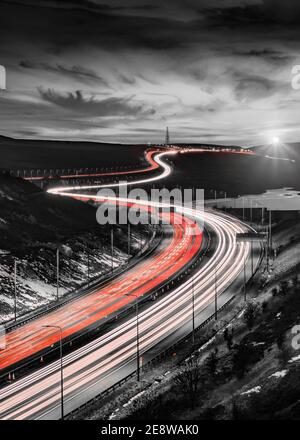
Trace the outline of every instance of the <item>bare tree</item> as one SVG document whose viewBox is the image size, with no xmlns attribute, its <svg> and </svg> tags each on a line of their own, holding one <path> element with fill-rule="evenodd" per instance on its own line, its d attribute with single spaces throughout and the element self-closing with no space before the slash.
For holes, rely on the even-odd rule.
<svg viewBox="0 0 300 440">
<path fill-rule="evenodd" d="M 249 301 L 246 306 L 245 312 L 244 313 L 243 318 L 248 328 L 251 329 L 253 326 L 259 313 L 259 308 L 258 304 L 254 301 Z"/>
<path fill-rule="evenodd" d="M 194 403 L 198 393 L 200 383 L 202 379 L 202 375 L 200 370 L 199 361 L 191 359 L 184 364 L 181 368 L 178 374 L 175 378 L 175 382 L 179 387 L 182 392 L 189 397 L 192 403 Z"/>
</svg>

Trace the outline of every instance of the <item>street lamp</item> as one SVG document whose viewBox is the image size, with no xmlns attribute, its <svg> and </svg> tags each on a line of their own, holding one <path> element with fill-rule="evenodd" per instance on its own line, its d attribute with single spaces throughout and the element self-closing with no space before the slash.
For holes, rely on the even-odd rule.
<svg viewBox="0 0 300 440">
<path fill-rule="evenodd" d="M 57 291 L 57 301 L 59 301 L 59 272 L 60 256 L 60 248 L 58 247 L 56 251 L 56 271 Z"/>
<path fill-rule="evenodd" d="M 246 285 L 246 253 L 244 253 L 244 263 L 243 267 L 244 265 L 243 269 L 245 270 L 243 270 L 244 278 L 244 298 L 245 302 L 247 300 Z"/>
<path fill-rule="evenodd" d="M 60 332 L 60 372 L 61 380 L 60 378 L 61 384 L 61 419 L 64 420 L 64 401 L 63 382 L 63 365 L 62 346 L 62 327 L 58 325 L 44 325 L 41 327 L 46 328 L 51 328 L 58 329 Z"/>
<path fill-rule="evenodd" d="M 194 347 L 195 339 L 195 303 L 194 286 L 194 277 L 192 277 L 192 343 Z"/>
<path fill-rule="evenodd" d="M 114 263 L 113 265 L 114 257 L 114 233 L 113 226 L 112 224 L 111 231 L 111 270 L 113 274 L 114 268 Z"/>
<path fill-rule="evenodd" d="M 243 260 L 243 284 L 244 298 L 245 302 L 247 300 L 246 283 L 246 253 L 244 253 Z M 238 243 L 237 241 L 237 245 L 239 245 L 243 246 L 243 243 L 239 241 Z"/>
<path fill-rule="evenodd" d="M 137 370 L 137 381 L 140 381 L 140 359 L 139 340 L 139 317 L 138 298 L 139 298 L 138 295 L 128 293 L 123 295 L 127 296 L 131 296 L 136 298 L 136 350 Z"/>
<path fill-rule="evenodd" d="M 17 319 L 17 263 L 18 263 L 16 259 L 14 261 L 14 309 L 15 323 Z"/>
<path fill-rule="evenodd" d="M 217 269 L 215 269 L 215 320 L 219 319 L 218 318 L 218 314 L 217 309 L 218 309 L 217 298 Z"/>
</svg>

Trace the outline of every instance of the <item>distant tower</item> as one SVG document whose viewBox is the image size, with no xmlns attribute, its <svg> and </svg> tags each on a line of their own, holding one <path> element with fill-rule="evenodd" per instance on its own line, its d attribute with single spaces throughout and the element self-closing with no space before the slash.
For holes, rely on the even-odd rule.
<svg viewBox="0 0 300 440">
<path fill-rule="evenodd" d="M 168 127 L 166 127 L 166 131 L 165 142 L 165 146 L 168 146 L 170 143 L 169 131 Z"/>
<path fill-rule="evenodd" d="M 5 90 L 6 88 L 6 70 L 4 66 L 0 65 L 0 90 Z"/>
</svg>

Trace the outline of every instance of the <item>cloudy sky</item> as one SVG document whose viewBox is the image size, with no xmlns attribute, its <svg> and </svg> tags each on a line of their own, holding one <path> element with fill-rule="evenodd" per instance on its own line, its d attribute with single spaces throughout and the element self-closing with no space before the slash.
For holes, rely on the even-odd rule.
<svg viewBox="0 0 300 440">
<path fill-rule="evenodd" d="M 267 142 L 276 135 L 284 141 L 300 141 L 300 92 L 291 87 L 292 67 L 300 63 L 300 0 L 66 0 L 0 0 L 0 63 L 7 68 L 7 90 L 0 93 L 0 134 L 16 137 L 33 138 L 88 140 L 118 142 L 162 142 L 168 124 L 172 141 L 253 145 Z"/>
</svg>

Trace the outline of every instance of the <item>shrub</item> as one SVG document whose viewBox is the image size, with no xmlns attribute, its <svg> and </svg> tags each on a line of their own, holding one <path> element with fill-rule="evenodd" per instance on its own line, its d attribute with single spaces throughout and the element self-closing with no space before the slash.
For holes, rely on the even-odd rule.
<svg viewBox="0 0 300 440">
<path fill-rule="evenodd" d="M 254 301 L 249 301 L 246 306 L 245 313 L 244 311 L 243 318 L 248 328 L 251 329 L 253 326 L 259 313 L 259 308 L 258 304 Z"/>
</svg>

